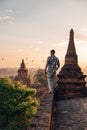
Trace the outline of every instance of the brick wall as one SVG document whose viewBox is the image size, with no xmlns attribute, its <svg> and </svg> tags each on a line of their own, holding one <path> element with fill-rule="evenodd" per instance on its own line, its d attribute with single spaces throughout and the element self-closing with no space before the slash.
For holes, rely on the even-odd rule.
<svg viewBox="0 0 87 130">
<path fill-rule="evenodd" d="M 53 94 L 51 94 L 45 93 L 45 94 L 41 102 L 39 107 L 38 108 L 37 112 L 35 116 L 27 130 L 50 130 L 51 124 L 52 109 L 53 107 L 52 108 L 53 104 Z"/>
</svg>

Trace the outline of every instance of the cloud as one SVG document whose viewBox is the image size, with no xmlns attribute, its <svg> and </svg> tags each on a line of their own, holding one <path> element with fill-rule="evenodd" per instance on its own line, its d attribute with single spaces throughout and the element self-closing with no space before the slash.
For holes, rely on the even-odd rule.
<svg viewBox="0 0 87 130">
<path fill-rule="evenodd" d="M 20 49 L 16 52 L 21 53 L 25 51 L 22 49 Z"/>
<path fill-rule="evenodd" d="M 58 43 L 54 43 L 53 46 L 55 47 L 60 46 L 58 47 L 66 46 L 67 45 L 67 41 L 63 40 L 62 40 Z"/>
<path fill-rule="evenodd" d="M 13 19 L 14 21 L 14 18 L 10 16 L 6 15 L 8 16 L 0 16 L 0 22 L 4 21 L 8 21 L 10 24 L 14 24 Z"/>
<path fill-rule="evenodd" d="M 10 20 L 14 19 L 12 17 L 8 16 L 0 16 L 0 21 Z"/>
<path fill-rule="evenodd" d="M 11 9 L 7 9 L 6 12 L 9 13 L 13 13 L 13 10 Z"/>
<path fill-rule="evenodd" d="M 33 41 L 34 45 L 35 44 L 41 45 L 44 44 L 44 41 Z"/>
<path fill-rule="evenodd" d="M 78 48 L 80 48 L 84 47 L 86 50 L 87 46 L 87 42 L 84 40 L 79 39 L 75 39 L 75 42 Z"/>
<path fill-rule="evenodd" d="M 40 45 L 41 45 L 45 42 L 41 41 L 36 42 Z"/>
<path fill-rule="evenodd" d="M 87 42 L 87 35 L 85 34 L 76 34 L 75 37 L 77 39 L 86 40 Z"/>
<path fill-rule="evenodd" d="M 35 51 L 39 51 L 41 49 L 37 47 L 36 49 L 35 47 Z"/>
<path fill-rule="evenodd" d="M 82 33 L 87 32 L 87 28 L 81 28 L 81 32 L 84 32 Z"/>
<path fill-rule="evenodd" d="M 9 21 L 9 23 L 13 25 L 15 23 L 13 21 Z"/>
</svg>

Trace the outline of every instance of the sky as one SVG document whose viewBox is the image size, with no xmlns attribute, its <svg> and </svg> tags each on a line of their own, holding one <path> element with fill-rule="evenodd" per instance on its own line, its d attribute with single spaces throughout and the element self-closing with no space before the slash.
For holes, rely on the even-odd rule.
<svg viewBox="0 0 87 130">
<path fill-rule="evenodd" d="M 87 57 L 86 59 L 87 53 L 87 0 L 0 0 L 0 67 L 19 67 L 22 59 L 24 59 L 27 67 L 30 68 L 35 68 L 37 67 L 44 68 L 47 57 L 50 55 L 50 50 L 54 48 L 56 52 L 56 56 L 59 58 L 61 66 L 64 64 L 64 58 L 67 50 L 69 39 L 69 33 L 71 28 L 73 28 L 75 36 L 75 41 L 76 51 L 78 55 L 78 58 L 79 64 L 82 68 L 86 68 L 87 66 Z"/>
</svg>

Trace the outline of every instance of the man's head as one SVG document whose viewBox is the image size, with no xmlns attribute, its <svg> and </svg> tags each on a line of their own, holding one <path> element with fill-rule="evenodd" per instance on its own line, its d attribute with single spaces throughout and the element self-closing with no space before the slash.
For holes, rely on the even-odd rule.
<svg viewBox="0 0 87 130">
<path fill-rule="evenodd" d="M 51 50 L 50 53 L 51 55 L 55 55 L 55 50 Z"/>
</svg>

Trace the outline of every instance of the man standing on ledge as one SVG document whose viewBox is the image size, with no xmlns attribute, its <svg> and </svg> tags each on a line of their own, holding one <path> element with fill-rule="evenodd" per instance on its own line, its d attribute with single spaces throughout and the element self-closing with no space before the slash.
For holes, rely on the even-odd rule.
<svg viewBox="0 0 87 130">
<path fill-rule="evenodd" d="M 48 57 L 47 60 L 45 68 L 45 74 L 47 74 L 48 88 L 49 86 L 49 93 L 52 93 L 54 88 L 56 84 L 56 72 L 60 66 L 60 64 L 59 60 L 55 55 L 55 50 L 51 50 L 50 53 L 51 56 Z"/>
</svg>

